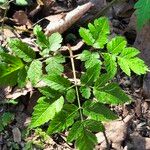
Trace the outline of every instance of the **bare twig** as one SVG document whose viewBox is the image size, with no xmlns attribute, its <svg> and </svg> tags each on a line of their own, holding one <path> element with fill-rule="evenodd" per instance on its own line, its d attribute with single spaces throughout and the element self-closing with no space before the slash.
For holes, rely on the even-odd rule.
<svg viewBox="0 0 150 150">
<path fill-rule="evenodd" d="M 71 50 L 74 51 L 76 51 L 80 49 L 84 44 L 84 42 L 83 41 L 79 41 L 75 46 L 71 46 Z M 62 46 L 60 50 L 60 51 L 64 51 L 68 50 L 68 46 Z"/>
</svg>

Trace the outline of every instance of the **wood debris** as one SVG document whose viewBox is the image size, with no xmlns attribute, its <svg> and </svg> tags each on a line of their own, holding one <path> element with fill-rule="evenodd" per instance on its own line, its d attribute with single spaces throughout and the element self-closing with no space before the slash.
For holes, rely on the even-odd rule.
<svg viewBox="0 0 150 150">
<path fill-rule="evenodd" d="M 48 25 L 45 30 L 45 34 L 49 36 L 50 35 L 55 32 L 63 33 L 65 31 L 70 27 L 84 15 L 93 5 L 91 2 L 89 2 L 83 5 L 79 6 L 73 10 L 69 12 L 66 14 L 64 14 L 64 17 L 57 21 L 50 22 Z"/>
</svg>

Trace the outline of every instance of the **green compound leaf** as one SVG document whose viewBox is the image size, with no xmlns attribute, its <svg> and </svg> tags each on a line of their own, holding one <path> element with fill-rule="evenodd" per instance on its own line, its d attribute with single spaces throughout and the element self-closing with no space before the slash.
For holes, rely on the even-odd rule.
<svg viewBox="0 0 150 150">
<path fill-rule="evenodd" d="M 106 83 L 110 80 L 111 80 L 111 76 L 110 75 L 105 73 L 106 74 L 101 74 L 99 78 L 95 81 L 94 87 L 98 89 L 101 87 L 105 86 Z"/>
<path fill-rule="evenodd" d="M 77 59 L 80 59 L 81 61 L 85 61 L 89 60 L 91 56 L 91 52 L 89 50 L 85 50 L 80 54 L 78 55 Z M 99 55 L 94 56 L 97 58 L 99 58 Z"/>
<path fill-rule="evenodd" d="M 106 17 L 102 17 L 98 19 L 97 18 L 94 22 L 94 25 L 97 31 L 98 35 L 96 36 L 96 40 L 93 46 L 95 48 L 104 48 L 104 46 L 108 41 L 108 34 L 110 34 L 110 30 L 109 23 L 108 19 Z M 97 33 L 93 34 L 96 35 L 96 34 Z"/>
<path fill-rule="evenodd" d="M 135 5 L 134 8 L 137 10 L 135 11 L 137 18 L 137 24 L 139 29 L 141 29 L 143 26 L 144 25 L 150 20 L 150 0 L 138 0 Z"/>
<path fill-rule="evenodd" d="M 75 89 L 69 89 L 66 94 L 66 98 L 69 103 L 73 103 L 76 98 L 76 94 Z"/>
<path fill-rule="evenodd" d="M 94 48 L 104 48 L 104 46 L 108 41 L 108 35 L 110 32 L 109 22 L 107 18 L 106 17 L 102 17 L 98 19 L 97 18 L 94 22 L 94 25 L 92 26 L 94 26 L 96 30 L 93 30 L 95 29 L 91 26 L 93 25 L 90 25 L 88 26 L 95 39 L 95 41 L 93 45 Z"/>
<path fill-rule="evenodd" d="M 87 69 L 92 67 L 96 65 L 97 64 L 101 65 L 102 64 L 100 60 L 100 59 L 94 57 L 94 55 L 90 55 L 92 56 L 89 58 L 90 59 L 86 61 L 85 64 L 85 68 Z"/>
<path fill-rule="evenodd" d="M 36 42 L 38 45 L 42 50 L 48 48 L 49 46 L 49 40 L 48 39 L 42 31 L 42 28 L 38 25 L 36 25 L 33 30 L 34 36 L 35 34 L 37 38 Z"/>
<path fill-rule="evenodd" d="M 86 44 L 92 46 L 93 45 L 95 40 L 94 39 L 92 36 L 92 35 L 89 30 L 82 27 L 79 29 L 79 33 L 82 38 Z"/>
<path fill-rule="evenodd" d="M 55 90 L 62 91 L 63 91 L 67 90 L 70 86 L 71 84 L 69 80 L 61 76 L 57 75 L 47 75 L 49 76 L 45 76 L 44 75 L 43 80 L 47 85 L 48 86 Z"/>
<path fill-rule="evenodd" d="M 52 134 L 55 133 L 60 132 L 72 125 L 74 123 L 74 119 L 78 117 L 79 116 L 78 111 L 78 107 L 74 106 L 76 105 L 71 104 L 67 104 L 65 105 L 64 105 L 63 109 L 57 114 L 55 116 L 51 122 L 49 127 L 48 128 L 47 132 L 48 134 Z"/>
<path fill-rule="evenodd" d="M 128 48 L 124 48 L 121 52 L 120 57 L 129 58 L 131 58 L 136 56 L 141 52 L 139 50 L 133 47 L 126 47 Z"/>
<path fill-rule="evenodd" d="M 49 38 L 49 42 L 50 46 L 49 44 L 50 51 L 56 52 L 54 51 L 56 51 L 61 47 L 61 43 L 63 39 L 61 35 L 58 33 L 53 33 Z"/>
<path fill-rule="evenodd" d="M 124 72 L 129 76 L 131 76 L 131 70 L 137 74 L 139 75 L 144 74 L 148 71 L 148 67 L 145 65 L 144 61 L 137 57 L 134 57 L 139 54 L 139 51 L 137 49 L 129 47 L 130 48 L 127 48 L 123 49 L 123 50 L 118 58 L 118 63 L 120 67 L 123 71 Z"/>
<path fill-rule="evenodd" d="M 131 76 L 131 73 L 129 65 L 128 59 L 120 58 L 118 58 L 118 63 L 120 67 L 123 71 L 124 72 L 129 76 Z"/>
<path fill-rule="evenodd" d="M 63 40 L 61 35 L 58 33 L 53 33 L 49 38 L 49 40 L 48 38 L 49 43 L 48 47 L 41 52 L 41 55 L 44 56 L 48 56 L 49 54 L 49 52 L 52 52 L 50 51 L 55 52 L 61 47 L 62 40 Z"/>
<path fill-rule="evenodd" d="M 113 55 L 108 53 L 104 53 L 103 55 L 105 68 L 106 68 L 107 74 L 109 74 L 111 80 L 114 76 L 115 76 L 117 72 L 117 68 L 116 57 Z"/>
<path fill-rule="evenodd" d="M 102 17 L 100 18 L 95 20 L 94 23 L 94 24 L 89 23 L 88 26 L 89 29 L 82 28 L 81 27 L 79 31 L 80 35 L 83 39 L 86 44 L 94 47 L 95 48 L 104 48 L 104 46 L 108 41 L 108 35 L 110 32 L 109 22 L 107 18 L 106 17 Z"/>
<path fill-rule="evenodd" d="M 148 66 L 146 66 L 143 60 L 139 58 L 133 58 L 132 60 L 131 58 L 129 65 L 132 71 L 136 73 L 138 75 L 146 74 L 146 73 L 149 69 L 148 70 Z"/>
<path fill-rule="evenodd" d="M 18 77 L 18 73 L 19 71 L 22 67 L 23 66 L 19 67 L 21 66 L 16 67 L 12 67 L 8 68 L 8 66 L 3 64 L 0 64 L 0 72 L 1 70 L 0 75 L 0 84 L 1 86 L 5 86 L 9 85 L 12 86 L 16 84 L 17 84 Z"/>
<path fill-rule="evenodd" d="M 40 92 L 41 93 L 48 98 L 53 98 L 60 97 L 60 93 L 58 91 L 54 90 L 47 86 L 39 88 L 38 89 Z"/>
<path fill-rule="evenodd" d="M 75 122 L 71 128 L 67 137 L 67 141 L 69 142 L 73 142 L 75 140 L 80 136 L 83 129 L 83 125 L 81 121 L 76 121 L 78 122 Z"/>
<path fill-rule="evenodd" d="M 21 69 L 20 70 L 18 73 L 18 77 L 17 81 L 18 83 L 18 87 L 22 88 L 25 87 L 26 83 L 27 73 L 27 71 L 25 67 L 24 67 Z"/>
<path fill-rule="evenodd" d="M 28 44 L 25 43 L 18 39 L 10 39 L 9 42 L 9 46 L 13 52 L 14 52 L 16 56 L 21 58 L 26 62 L 31 62 L 34 58 L 35 60 L 35 55 L 36 57 L 35 53 L 32 48 L 29 47 Z"/>
<path fill-rule="evenodd" d="M 84 127 L 90 131 L 95 132 L 100 132 L 104 131 L 104 125 L 99 121 L 94 120 L 90 119 L 88 119 L 84 121 Z"/>
<path fill-rule="evenodd" d="M 87 117 L 93 120 L 100 121 L 106 121 L 113 120 L 117 119 L 117 115 L 116 115 L 108 108 L 103 104 L 98 102 L 86 101 L 83 105 L 83 114 L 87 116 L 89 116 Z"/>
<path fill-rule="evenodd" d="M 37 41 L 36 41 L 39 46 L 42 50 L 42 52 L 40 54 L 45 57 L 49 56 L 49 53 L 52 52 L 56 52 L 61 46 L 62 40 L 63 40 L 61 35 L 58 33 L 53 33 L 50 37 L 46 37 L 44 33 L 43 34 L 42 29 L 41 27 L 37 25 L 38 26 L 35 26 L 33 31 L 37 38 Z"/>
<path fill-rule="evenodd" d="M 89 23 L 88 26 L 88 28 L 90 32 L 94 38 L 95 40 L 98 36 L 98 33 L 95 26 L 91 23 Z"/>
<path fill-rule="evenodd" d="M 57 55 L 52 57 L 51 57 L 47 59 L 46 60 L 46 65 L 47 63 L 46 70 L 48 74 L 54 74 L 61 75 L 64 70 L 64 66 L 61 64 L 65 62 L 65 57 L 64 57 L 61 55 Z"/>
<path fill-rule="evenodd" d="M 80 59 L 81 61 L 85 61 L 85 65 L 86 69 L 90 68 L 97 64 L 101 64 L 101 62 L 99 58 L 100 58 L 99 54 L 96 52 L 92 52 L 92 53 L 89 51 L 88 50 L 84 50 L 81 54 L 78 55 L 77 59 Z"/>
<path fill-rule="evenodd" d="M 87 129 L 89 131 L 95 132 L 99 132 L 104 131 L 104 127 L 101 122 L 90 119 L 86 120 L 82 121 L 84 122 L 79 121 L 75 122 L 71 128 L 68 135 L 67 140 L 69 142 L 74 142 L 72 141 L 76 140 L 82 136 L 82 134 L 83 130 Z"/>
<path fill-rule="evenodd" d="M 17 84 L 18 79 L 19 77 L 19 73 L 22 69 L 24 66 L 24 65 L 20 59 L 12 55 L 5 53 L 0 53 L 0 58 L 1 56 L 0 61 L 1 61 L 0 64 L 0 85 L 3 86 L 8 86 L 6 85 L 12 86 L 16 84 Z"/>
<path fill-rule="evenodd" d="M 100 49 L 104 48 L 104 46 L 108 41 L 108 36 L 106 35 L 103 35 L 99 36 L 99 37 L 93 45 L 93 47 L 97 49 L 102 48 Z"/>
<path fill-rule="evenodd" d="M 95 146 L 97 143 L 97 139 L 95 135 L 91 132 L 89 130 L 83 129 L 80 136 L 78 137 L 75 143 L 77 149 L 82 150 L 93 150 Z"/>
<path fill-rule="evenodd" d="M 32 62 L 29 67 L 27 74 L 27 76 L 30 80 L 33 85 L 35 85 L 41 80 L 42 74 L 42 62 L 39 61 L 39 60 L 36 60 L 32 61 Z"/>
<path fill-rule="evenodd" d="M 64 102 L 64 101 L 63 97 L 60 97 L 59 99 L 49 102 L 51 101 L 46 98 L 46 97 L 43 97 L 39 98 L 39 99 L 36 106 L 34 107 L 34 111 L 32 115 L 32 119 L 31 121 L 30 128 L 34 128 L 44 124 L 45 123 L 52 119 L 54 118 L 52 117 L 54 117 L 56 113 L 60 112 L 63 106 Z"/>
<path fill-rule="evenodd" d="M 100 18 L 94 20 L 94 25 L 96 29 L 95 34 L 97 37 L 96 38 L 100 36 L 98 35 L 106 35 L 110 33 L 110 29 L 109 22 L 108 18 L 104 17 L 100 17 Z"/>
<path fill-rule="evenodd" d="M 87 85 L 92 85 L 95 80 L 99 77 L 101 66 L 100 64 L 97 64 L 92 67 L 88 69 L 87 69 L 86 73 L 84 73 L 81 77 L 81 83 Z"/>
<path fill-rule="evenodd" d="M 113 54 L 118 54 L 119 53 L 126 47 L 127 43 L 127 42 L 124 37 L 118 36 L 114 37 L 107 45 L 108 52 L 109 52 Z"/>
<path fill-rule="evenodd" d="M 10 66 L 17 66 L 19 64 L 23 64 L 21 60 L 20 58 L 14 56 L 7 53 L 1 52 L 0 53 L 0 60 L 5 63 L 8 64 L 10 64 Z M 23 66 L 24 66 L 25 65 L 23 65 Z"/>
<path fill-rule="evenodd" d="M 95 96 L 98 101 L 105 104 L 105 103 L 108 104 L 122 104 L 126 102 L 130 102 L 131 101 L 130 99 L 123 91 L 116 83 L 111 83 L 109 84 L 104 87 L 98 89 L 94 89 L 94 94 Z"/>
<path fill-rule="evenodd" d="M 80 87 L 80 92 L 83 98 L 84 97 L 85 99 L 89 99 L 91 95 L 91 89 L 89 87 L 83 86 L 85 87 Z"/>
</svg>

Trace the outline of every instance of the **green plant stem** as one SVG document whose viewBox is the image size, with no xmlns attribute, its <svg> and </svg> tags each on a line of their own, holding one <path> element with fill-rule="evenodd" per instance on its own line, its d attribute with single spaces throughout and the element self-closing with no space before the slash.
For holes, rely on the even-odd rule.
<svg viewBox="0 0 150 150">
<path fill-rule="evenodd" d="M 68 48 L 70 55 L 71 62 L 73 74 L 75 85 L 76 94 L 79 108 L 80 113 L 81 121 L 83 121 L 83 117 L 81 103 L 80 104 L 79 91 L 77 85 L 77 81 L 75 67 L 73 56 L 72 50 L 71 49 L 69 44 L 68 47 Z"/>
<path fill-rule="evenodd" d="M 71 86 L 66 90 L 69 90 L 76 86 L 77 85 L 73 85 Z"/>
</svg>

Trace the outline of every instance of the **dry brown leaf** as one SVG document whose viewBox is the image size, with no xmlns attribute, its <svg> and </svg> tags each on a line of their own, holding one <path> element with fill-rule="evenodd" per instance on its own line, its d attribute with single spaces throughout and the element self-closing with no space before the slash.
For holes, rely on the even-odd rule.
<svg viewBox="0 0 150 150">
<path fill-rule="evenodd" d="M 16 99 L 21 96 L 24 95 L 25 95 L 32 90 L 29 89 L 15 89 L 17 90 L 13 91 L 14 92 L 7 95 L 6 96 L 7 99 Z"/>
<path fill-rule="evenodd" d="M 33 89 L 30 83 L 28 83 L 25 88 L 21 89 L 17 88 L 17 87 L 12 91 L 11 92 L 6 94 L 6 98 L 9 99 L 16 99 L 21 96 L 24 95 L 25 95 L 29 92 L 32 92 L 33 90 Z"/>
<path fill-rule="evenodd" d="M 14 19 L 18 25 L 27 25 L 31 27 L 31 22 L 28 18 L 28 17 L 25 12 L 20 10 L 21 11 L 16 11 L 13 16 Z"/>
<path fill-rule="evenodd" d="M 121 120 L 120 122 L 120 120 L 108 122 L 104 124 L 105 128 L 105 130 L 106 136 L 109 142 L 112 143 L 113 147 L 116 147 L 114 148 L 120 150 L 122 142 L 124 141 L 127 135 L 127 131 L 128 125 L 130 121 L 133 117 L 134 116 L 128 115 L 123 121 Z M 101 149 L 106 149 L 107 147 L 107 145 L 104 134 L 100 132 L 101 133 L 97 133 L 96 136 L 98 140 L 98 143 L 102 144 L 101 145 Z"/>
<path fill-rule="evenodd" d="M 19 129 L 20 128 L 15 127 L 15 129 L 14 127 L 12 131 L 13 135 L 13 138 L 14 142 L 20 143 L 21 141 L 21 133 Z"/>
</svg>

